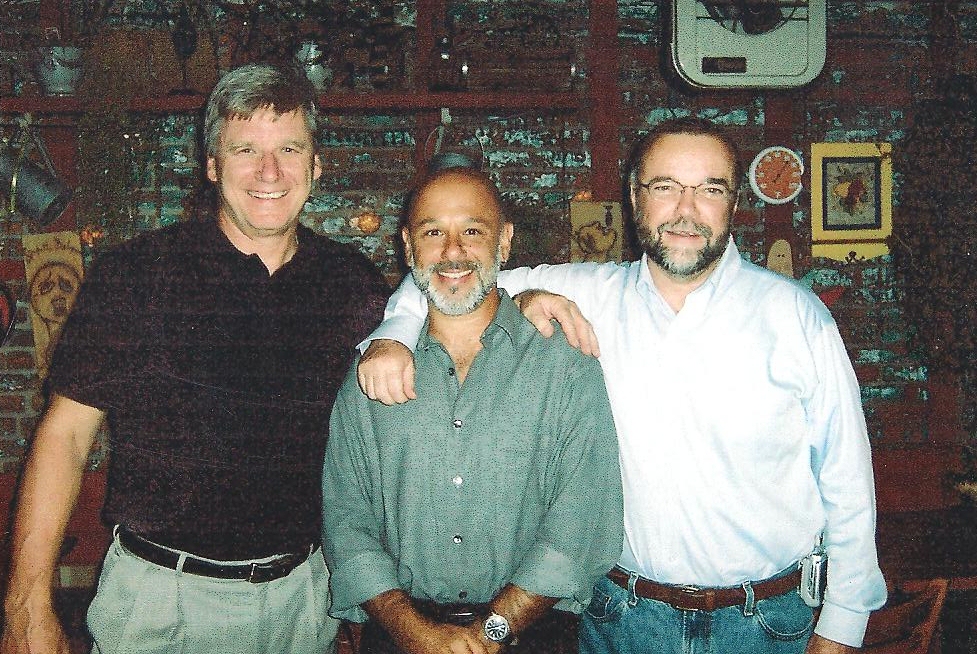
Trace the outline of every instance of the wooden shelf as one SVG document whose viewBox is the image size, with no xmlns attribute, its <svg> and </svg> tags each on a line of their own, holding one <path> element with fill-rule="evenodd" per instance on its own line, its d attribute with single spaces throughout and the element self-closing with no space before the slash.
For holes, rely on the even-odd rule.
<svg viewBox="0 0 977 654">
<path fill-rule="evenodd" d="M 594 200 L 620 200 L 620 180 L 619 176 L 621 103 L 618 81 L 619 54 L 617 0 L 589 0 L 588 77 L 586 85 L 568 92 L 497 91 L 429 92 L 426 84 L 431 78 L 430 57 L 435 45 L 435 26 L 445 24 L 447 0 L 416 0 L 415 69 L 414 83 L 422 90 L 327 93 L 318 98 L 323 113 L 385 112 L 415 114 L 417 133 L 426 133 L 438 123 L 438 109 L 510 112 L 522 111 L 545 115 L 577 113 L 590 126 L 591 162 L 591 189 Z M 45 126 L 71 129 L 77 116 L 86 112 L 85 104 L 75 97 L 35 97 L 0 97 L 0 114 L 13 115 L 29 113 L 38 115 Z M 164 115 L 198 113 L 205 102 L 204 95 L 137 97 L 128 104 L 129 111 Z M 41 0 L 56 25 L 63 5 L 63 0 Z M 63 158 L 63 166 L 69 170 L 75 165 L 69 149 L 69 155 Z M 422 166 L 424 153 L 419 145 L 414 159 Z"/>
<path fill-rule="evenodd" d="M 418 92 L 402 91 L 397 92 L 349 93 L 328 93 L 319 98 L 320 109 L 326 112 L 332 111 L 401 110 L 405 111 L 432 110 L 441 108 L 483 110 L 517 110 L 528 109 L 540 111 L 569 112 L 578 110 L 585 105 L 582 96 L 570 92 L 550 93 L 528 92 Z M 0 113 L 75 114 L 83 113 L 85 105 L 76 97 L 68 96 L 0 97 Z M 168 96 L 134 98 L 130 105 L 130 110 L 151 113 L 191 113 L 201 109 L 205 101 L 203 95 L 166 95 Z"/>
</svg>

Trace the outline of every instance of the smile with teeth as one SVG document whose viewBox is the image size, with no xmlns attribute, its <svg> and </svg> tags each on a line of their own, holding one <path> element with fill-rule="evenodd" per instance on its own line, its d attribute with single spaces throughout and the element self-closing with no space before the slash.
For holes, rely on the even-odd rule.
<svg viewBox="0 0 977 654">
<path fill-rule="evenodd" d="M 257 199 L 278 199 L 284 197 L 288 192 L 283 190 L 284 191 L 270 192 L 249 191 L 249 195 Z"/>
<path fill-rule="evenodd" d="M 460 279 L 471 274 L 473 271 L 470 269 L 466 270 L 456 271 L 438 271 L 440 276 L 455 280 Z"/>
</svg>

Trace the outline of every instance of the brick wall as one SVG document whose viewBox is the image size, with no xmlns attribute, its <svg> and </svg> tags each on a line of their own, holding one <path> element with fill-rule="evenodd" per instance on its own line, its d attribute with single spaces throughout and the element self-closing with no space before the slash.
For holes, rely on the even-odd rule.
<svg viewBox="0 0 977 654">
<path fill-rule="evenodd" d="M 669 116 L 695 114 L 727 124 L 742 145 L 745 164 L 760 148 L 776 142 L 796 148 L 809 158 L 812 141 L 889 141 L 898 149 L 912 120 L 914 103 L 932 93 L 932 78 L 947 68 L 973 73 L 977 43 L 977 2 L 958 2 L 953 9 L 954 59 L 947 61 L 941 38 L 946 26 L 931 22 L 931 3 L 867 1 L 829 3 L 827 63 L 822 74 L 805 88 L 779 91 L 705 91 L 689 89 L 670 73 L 666 55 L 668 1 L 618 0 L 621 118 L 617 131 L 622 158 L 628 145 L 652 125 Z M 889 257 L 846 263 L 810 257 L 810 194 L 806 191 L 786 209 L 772 210 L 746 191 L 733 233 L 744 254 L 761 265 L 774 238 L 788 237 L 797 252 L 794 275 L 830 302 L 858 371 L 871 435 L 878 449 L 916 447 L 960 440 L 952 420 L 953 381 L 932 378 L 924 360 L 912 347 Z M 590 187 L 591 128 L 586 110 L 562 113 L 542 109 L 513 111 L 453 111 L 444 139 L 483 154 L 492 175 L 500 185 L 517 229 L 512 265 L 564 261 L 569 253 L 569 198 Z M 396 226 L 404 191 L 413 176 L 417 152 L 430 145 L 431 123 L 411 113 L 331 112 L 324 130 L 321 186 L 309 203 L 304 223 L 337 239 L 356 243 L 383 271 L 392 285 L 400 279 Z M 179 219 L 184 204 L 197 190 L 193 126 L 186 117 L 158 118 L 137 201 L 140 227 L 151 228 Z M 0 352 L 0 466 L 15 469 L 44 400 L 33 369 L 31 338 L 24 302 L 13 342 Z M 491 33 L 500 15 L 497 2 L 450 2 L 448 14 L 459 33 L 467 33 L 466 48 L 473 67 L 493 65 L 500 57 L 496 40 L 471 38 L 472 33 Z M 587 87 L 586 1 L 549 2 L 554 11 L 553 23 L 578 66 L 577 88 Z M 9 216 L 0 235 L 1 271 L 18 271 L 19 237 L 28 227 Z M 359 229 L 358 215 L 371 211 L 382 219 L 375 233 Z M 23 287 L 16 275 L 5 274 L 14 286 Z M 896 213 L 899 178 L 896 170 Z M 518 43 L 520 34 L 506 34 Z"/>
</svg>

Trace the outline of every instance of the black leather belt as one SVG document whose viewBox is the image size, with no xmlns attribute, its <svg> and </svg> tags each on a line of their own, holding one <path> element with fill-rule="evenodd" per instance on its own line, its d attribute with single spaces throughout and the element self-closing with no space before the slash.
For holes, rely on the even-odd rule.
<svg viewBox="0 0 977 654">
<path fill-rule="evenodd" d="M 461 626 L 469 625 L 488 616 L 490 612 L 488 603 L 448 603 L 442 604 L 427 600 L 412 598 L 411 602 L 417 611 L 426 617 L 436 622 Z"/>
<path fill-rule="evenodd" d="M 686 610 L 712 611 L 717 609 L 741 605 L 746 602 L 746 593 L 742 587 L 716 588 L 703 588 L 692 586 L 681 586 L 662 584 L 639 576 L 635 581 L 634 592 L 639 597 L 660 601 L 668 604 L 677 609 Z M 801 575 L 799 570 L 778 578 L 750 583 L 756 601 L 784 594 L 799 587 Z M 606 574 L 608 578 L 622 588 L 628 589 L 629 575 L 616 567 Z"/>
<path fill-rule="evenodd" d="M 182 571 L 189 574 L 220 579 L 243 580 L 253 583 L 265 583 L 284 577 L 301 564 L 317 549 L 318 545 L 311 545 L 306 552 L 286 554 L 267 562 L 231 564 L 217 563 L 186 555 L 182 567 Z M 119 526 L 118 535 L 119 541 L 124 548 L 134 555 L 156 565 L 176 570 L 182 555 L 151 542 Z"/>
</svg>

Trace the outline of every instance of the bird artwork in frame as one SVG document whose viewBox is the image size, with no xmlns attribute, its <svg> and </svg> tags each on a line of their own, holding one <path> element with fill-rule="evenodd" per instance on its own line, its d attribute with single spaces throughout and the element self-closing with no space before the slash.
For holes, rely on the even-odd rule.
<svg viewBox="0 0 977 654">
<path fill-rule="evenodd" d="M 873 258 L 889 253 L 885 241 L 892 233 L 892 151 L 890 143 L 813 143 L 812 147 L 811 190 L 812 255 L 844 260 Z"/>
</svg>

